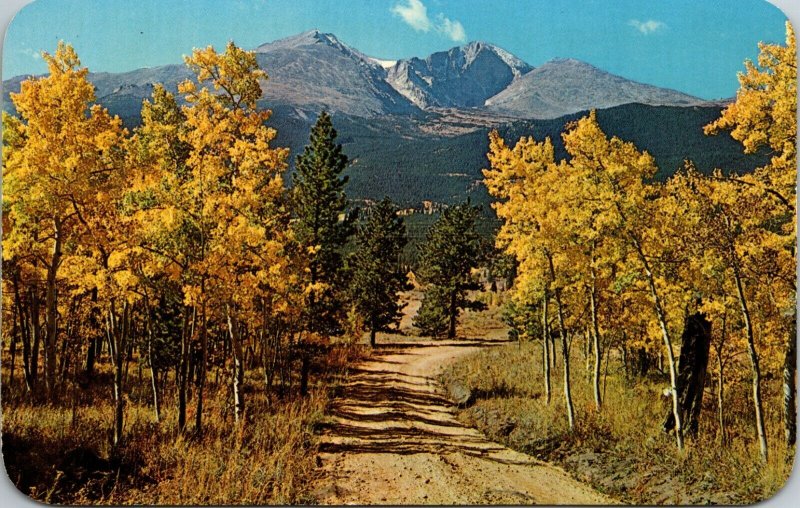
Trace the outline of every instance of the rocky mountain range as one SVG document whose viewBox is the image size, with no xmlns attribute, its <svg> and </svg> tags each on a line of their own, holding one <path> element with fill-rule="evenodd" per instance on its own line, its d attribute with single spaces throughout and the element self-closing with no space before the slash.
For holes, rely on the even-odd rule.
<svg viewBox="0 0 800 508">
<path fill-rule="evenodd" d="M 259 63 L 269 76 L 263 85 L 266 103 L 292 106 L 303 112 L 313 114 L 323 108 L 338 113 L 367 118 L 383 115 L 412 115 L 438 108 L 453 108 L 526 119 L 550 119 L 590 108 L 606 108 L 629 103 L 674 106 L 702 105 L 704 101 L 682 93 L 635 82 L 603 71 L 583 62 L 566 59 L 554 60 L 535 68 L 501 48 L 484 42 L 475 42 L 431 55 L 425 59 L 413 58 L 393 62 L 372 58 L 345 44 L 334 35 L 313 30 L 262 45 L 255 49 Z M 116 74 L 96 73 L 89 75 L 97 88 L 97 99 L 126 118 L 137 112 L 142 100 L 150 95 L 153 83 L 160 82 L 175 91 L 179 82 L 191 76 L 183 65 L 169 65 Z M 21 76 L 3 82 L 6 94 L 18 90 Z"/>
</svg>

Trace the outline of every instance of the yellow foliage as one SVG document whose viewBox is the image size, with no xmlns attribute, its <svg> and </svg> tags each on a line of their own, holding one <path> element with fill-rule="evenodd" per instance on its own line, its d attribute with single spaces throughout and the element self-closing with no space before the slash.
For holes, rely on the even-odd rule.
<svg viewBox="0 0 800 508">
<path fill-rule="evenodd" d="M 720 119 L 705 128 L 710 135 L 728 129 L 749 154 L 767 146 L 774 154 L 769 164 L 743 176 L 726 177 L 719 169 L 708 177 L 698 173 L 690 162 L 664 185 L 652 180 L 658 170 L 651 155 L 622 140 L 605 136 L 594 112 L 567 126 L 563 139 L 568 158 L 557 162 L 551 140 L 538 141 L 523 136 L 512 148 L 495 131 L 489 135 L 489 169 L 484 170 L 485 184 L 497 201 L 493 205 L 503 223 L 496 244 L 518 260 L 513 299 L 522 306 L 531 306 L 555 293 L 566 309 L 565 327 L 577 334 L 597 322 L 600 335 L 629 348 L 657 351 L 663 347 L 671 355 L 673 338 L 680 336 L 686 314 L 701 311 L 718 326 L 725 325 L 736 347 L 747 349 L 754 373 L 761 366 L 777 374 L 793 324 L 795 295 L 796 105 L 797 78 L 795 37 L 791 26 L 787 25 L 787 46 L 761 45 L 758 67 L 748 61 L 736 102 L 727 108 Z M 586 302 L 593 296 L 598 310 Z"/>
</svg>

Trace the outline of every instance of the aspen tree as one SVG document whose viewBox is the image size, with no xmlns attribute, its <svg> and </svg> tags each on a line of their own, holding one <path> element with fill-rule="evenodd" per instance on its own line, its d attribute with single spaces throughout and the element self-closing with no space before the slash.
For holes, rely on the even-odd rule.
<svg viewBox="0 0 800 508">
<path fill-rule="evenodd" d="M 570 429 L 574 428 L 575 418 L 571 392 L 566 315 L 562 296 L 571 279 L 571 252 L 563 248 L 567 225 L 564 204 L 559 204 L 558 183 L 568 176 L 568 169 L 565 164 L 556 164 L 553 145 L 549 139 L 539 143 L 531 138 L 523 138 L 510 149 L 495 131 L 490 136 L 489 169 L 484 170 L 485 181 L 490 193 L 501 200 L 492 204 L 504 223 L 497 237 L 497 245 L 516 257 L 519 266 L 515 289 L 518 295 L 530 294 L 530 289 L 538 286 L 541 290 L 541 298 L 548 300 L 554 297 L 564 372 L 564 394 L 567 417 Z M 545 322 L 543 340 L 548 340 L 549 326 Z M 549 392 L 549 374 L 545 372 L 545 389 Z"/>
<path fill-rule="evenodd" d="M 198 82 L 186 81 L 179 86 L 188 103 L 183 109 L 188 127 L 182 138 L 190 147 L 186 167 L 191 176 L 186 182 L 189 192 L 197 201 L 200 235 L 200 257 L 195 266 L 198 280 L 184 289 L 189 304 L 200 307 L 201 364 L 196 419 L 196 431 L 202 430 L 202 405 L 208 346 L 209 301 L 213 298 L 223 305 L 232 347 L 234 367 L 233 386 L 236 421 L 241 421 L 245 410 L 242 322 L 249 316 L 258 316 L 255 304 L 264 290 L 285 268 L 284 244 L 286 240 L 288 217 L 282 203 L 284 191 L 282 174 L 287 167 L 288 149 L 271 147 L 277 131 L 265 125 L 272 112 L 258 109 L 257 102 L 262 95 L 261 82 L 267 76 L 258 66 L 254 53 L 242 50 L 230 42 L 222 54 L 211 48 L 199 49 L 186 59 L 187 66 L 195 72 Z"/>
<path fill-rule="evenodd" d="M 13 228 L 4 234 L 4 256 L 10 260 L 23 249 L 33 254 L 45 282 L 45 327 L 44 340 L 46 389 L 51 397 L 56 397 L 56 345 L 59 329 L 58 317 L 60 269 L 71 243 L 77 238 L 87 233 L 86 223 L 108 195 L 104 191 L 115 179 L 111 177 L 118 167 L 112 162 L 125 134 L 121 122 L 96 103 L 94 88 L 87 78 L 88 70 L 83 67 L 73 47 L 61 42 L 54 54 L 42 53 L 48 68 L 48 75 L 23 82 L 19 93 L 10 95 L 19 117 L 15 121 L 4 114 L 4 126 L 16 141 L 6 146 L 4 157 L 4 202 Z"/>
<path fill-rule="evenodd" d="M 740 85 L 735 102 L 726 108 L 719 119 L 705 127 L 706 134 L 715 135 L 722 131 L 730 131 L 731 136 L 742 144 L 747 155 L 767 148 L 772 155 L 769 163 L 750 174 L 727 178 L 743 187 L 750 187 L 761 192 L 764 199 L 773 201 L 778 209 L 776 215 L 782 225 L 783 248 L 791 253 L 792 258 L 796 258 L 796 182 L 797 160 L 797 60 L 796 37 L 791 23 L 786 22 L 786 45 L 759 43 L 760 52 L 757 63 L 745 61 L 745 72 L 739 74 Z M 794 445 L 796 440 L 796 287 L 792 276 L 791 297 L 782 311 L 787 317 L 783 375 L 785 439 L 788 445 Z M 794 262 L 790 269 L 794 273 Z"/>
</svg>

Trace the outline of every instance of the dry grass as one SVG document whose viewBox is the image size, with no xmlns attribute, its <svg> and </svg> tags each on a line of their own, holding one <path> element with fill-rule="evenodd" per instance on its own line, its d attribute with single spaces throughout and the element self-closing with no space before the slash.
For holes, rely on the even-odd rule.
<svg viewBox="0 0 800 508">
<path fill-rule="evenodd" d="M 569 432 L 563 398 L 563 372 L 559 366 L 552 374 L 552 402 L 545 404 L 542 369 L 542 352 L 539 344 L 513 344 L 483 351 L 456 364 L 443 375 L 446 383 L 458 382 L 473 388 L 481 397 L 474 406 L 461 412 L 462 421 L 483 431 L 491 438 L 514 448 L 561 465 L 581 479 L 621 500 L 637 504 L 664 504 L 751 503 L 769 498 L 783 486 L 790 473 L 794 450 L 787 450 L 782 441 L 778 382 L 774 380 L 764 382 L 771 456 L 768 465 L 760 465 L 747 383 L 741 382 L 728 388 L 727 421 L 730 439 L 723 446 L 719 437 L 714 394 L 706 392 L 699 437 L 687 443 L 687 452 L 677 453 L 674 438 L 661 432 L 660 426 L 670 406 L 660 392 L 669 384 L 664 376 L 627 379 L 619 362 L 612 360 L 606 381 L 603 411 L 598 414 L 594 407 L 589 377 L 582 354 L 572 354 L 572 389 L 577 419 L 576 430 Z"/>
<path fill-rule="evenodd" d="M 37 500 L 67 504 L 155 505 L 306 504 L 314 502 L 308 488 L 317 468 L 317 445 L 316 426 L 323 420 L 337 376 L 353 359 L 354 352 L 347 347 L 335 350 L 325 361 L 316 386 L 308 397 L 288 396 L 282 400 L 267 393 L 257 372 L 248 372 L 246 420 L 238 426 L 234 424 L 229 382 L 223 376 L 218 386 L 210 374 L 205 401 L 204 430 L 201 436 L 178 434 L 174 392 L 164 397 L 161 423 L 157 423 L 152 409 L 147 377 L 140 381 L 131 373 L 125 412 L 125 444 L 115 453 L 110 444 L 113 411 L 108 365 L 103 365 L 94 383 L 87 388 L 75 388 L 75 404 L 70 389 L 60 405 L 35 405 L 4 385 L 3 400 L 3 453 L 9 475 L 20 490 Z M 187 412 L 187 428 L 193 429 L 195 400 L 191 400 Z"/>
</svg>

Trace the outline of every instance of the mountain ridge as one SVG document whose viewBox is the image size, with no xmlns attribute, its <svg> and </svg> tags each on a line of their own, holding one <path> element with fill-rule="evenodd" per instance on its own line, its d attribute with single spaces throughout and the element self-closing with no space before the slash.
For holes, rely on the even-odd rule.
<svg viewBox="0 0 800 508">
<path fill-rule="evenodd" d="M 511 53 L 491 43 L 476 41 L 432 54 L 425 58 L 414 57 L 395 61 L 371 57 L 348 45 L 331 33 L 311 30 L 259 45 L 255 50 L 259 64 L 270 77 L 263 84 L 265 103 L 289 105 L 310 114 L 322 109 L 367 118 L 385 115 L 418 115 L 422 112 L 440 109 L 482 110 L 488 114 L 533 119 L 550 119 L 586 109 L 601 109 L 629 103 L 687 106 L 716 104 L 681 92 L 641 83 L 609 73 L 588 63 L 573 59 L 554 59 L 538 67 L 533 67 Z M 98 99 L 132 116 L 150 94 L 154 83 L 161 83 L 174 92 L 179 82 L 192 77 L 186 66 L 172 64 L 117 73 L 98 72 L 89 75 L 96 87 Z M 3 82 L 5 101 L 27 76 L 17 76 Z"/>
<path fill-rule="evenodd" d="M 359 51 L 341 42 L 335 35 L 313 30 L 260 45 L 255 50 L 258 63 L 267 73 L 269 78 L 262 86 L 267 100 L 290 104 L 312 111 L 324 109 L 364 117 L 371 117 L 388 114 L 414 114 L 416 108 L 385 81 L 386 70 Z"/>
<path fill-rule="evenodd" d="M 487 100 L 485 104 L 488 109 L 524 118 L 541 119 L 554 118 L 589 109 L 605 109 L 625 104 L 639 103 L 654 106 L 675 106 L 684 107 L 706 105 L 710 102 L 678 91 L 642 83 L 615 75 L 586 62 L 569 58 L 560 58 L 551 60 L 523 76 L 498 94 Z"/>
</svg>

